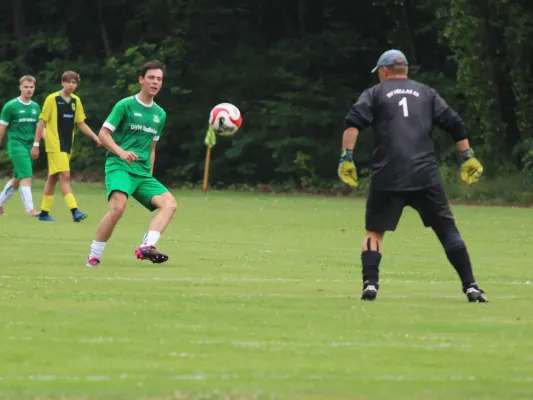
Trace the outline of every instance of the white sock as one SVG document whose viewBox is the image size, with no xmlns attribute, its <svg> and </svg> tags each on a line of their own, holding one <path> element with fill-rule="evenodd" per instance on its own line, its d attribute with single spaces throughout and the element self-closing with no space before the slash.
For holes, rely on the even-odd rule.
<svg viewBox="0 0 533 400">
<path fill-rule="evenodd" d="M 20 195 L 24 205 L 26 212 L 28 212 L 34 209 L 34 205 L 32 195 L 31 187 L 27 186 L 20 186 L 19 191 L 20 191 Z"/>
<path fill-rule="evenodd" d="M 155 246 L 156 244 L 159 240 L 161 236 L 161 233 L 157 231 L 149 231 L 145 234 L 144 239 L 142 245 L 145 246 Z"/>
<path fill-rule="evenodd" d="M 0 194 L 0 207 L 4 205 L 7 200 L 11 198 L 15 193 L 16 190 L 14 189 L 12 184 L 12 180 L 9 180 Z"/>
<path fill-rule="evenodd" d="M 91 249 L 90 253 L 89 258 L 95 258 L 100 259 L 102 256 L 106 243 L 107 242 L 100 242 L 93 240 L 92 244 L 91 245 Z"/>
</svg>

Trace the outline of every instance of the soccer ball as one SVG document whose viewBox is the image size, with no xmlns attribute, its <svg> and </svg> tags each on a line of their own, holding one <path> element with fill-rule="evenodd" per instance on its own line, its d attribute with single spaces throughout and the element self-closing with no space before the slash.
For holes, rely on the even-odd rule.
<svg viewBox="0 0 533 400">
<path fill-rule="evenodd" d="M 239 109 L 231 103 L 222 103 L 215 106 L 210 112 L 209 123 L 217 135 L 226 136 L 234 135 L 240 128 L 242 123 L 242 116 Z"/>
</svg>

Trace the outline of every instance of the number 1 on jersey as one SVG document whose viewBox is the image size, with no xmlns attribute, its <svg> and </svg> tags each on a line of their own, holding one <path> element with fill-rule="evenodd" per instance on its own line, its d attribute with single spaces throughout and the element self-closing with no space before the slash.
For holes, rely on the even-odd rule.
<svg viewBox="0 0 533 400">
<path fill-rule="evenodd" d="M 407 98 L 405 97 L 404 97 L 399 101 L 398 105 L 402 107 L 403 111 L 403 115 L 404 117 L 408 117 L 409 115 L 407 102 Z"/>
</svg>

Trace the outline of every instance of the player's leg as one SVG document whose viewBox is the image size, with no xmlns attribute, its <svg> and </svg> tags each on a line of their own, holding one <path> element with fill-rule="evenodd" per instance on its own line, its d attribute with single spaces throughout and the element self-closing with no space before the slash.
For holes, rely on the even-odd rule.
<svg viewBox="0 0 533 400">
<path fill-rule="evenodd" d="M 63 152 L 59 152 L 61 153 L 57 153 L 57 158 L 56 162 L 58 167 L 60 185 L 61 191 L 64 197 L 64 200 L 68 208 L 70 209 L 72 216 L 74 222 L 79 222 L 83 220 L 87 217 L 87 213 L 80 211 L 78 208 L 77 202 L 73 193 L 71 184 L 70 163 L 70 154 Z"/>
<path fill-rule="evenodd" d="M 42 221 L 55 222 L 55 219 L 51 218 L 50 212 L 54 202 L 54 197 L 55 187 L 58 181 L 58 177 L 59 169 L 57 153 L 47 152 L 48 170 L 48 176 L 45 185 L 42 198 L 41 205 L 41 210 L 39 214 L 39 220 Z"/>
<path fill-rule="evenodd" d="M 10 160 L 13 166 L 13 178 L 8 181 L 0 194 L 0 215 L 7 215 L 4 210 L 4 206 L 7 201 L 13 196 L 18 188 L 19 184 L 18 174 L 20 170 L 24 168 L 23 156 L 20 151 L 10 149 L 8 152 Z M 30 165 L 31 168 L 31 162 Z"/>
<path fill-rule="evenodd" d="M 479 288 L 474 277 L 471 260 L 465 243 L 458 229 L 446 194 L 443 185 L 440 184 L 421 191 L 415 195 L 414 208 L 418 210 L 426 227 L 431 227 L 437 236 L 442 245 L 448 259 L 461 279 L 463 292 L 467 295 L 468 300 L 472 302 L 487 302 L 488 300 L 484 294 L 483 290 Z"/>
<path fill-rule="evenodd" d="M 146 259 L 156 263 L 161 263 L 168 260 L 168 256 L 160 252 L 155 246 L 159 240 L 162 234 L 170 222 L 177 209 L 177 202 L 170 192 L 158 181 L 152 177 L 142 179 L 133 195 L 134 198 L 151 211 L 158 210 L 149 225 L 148 230 L 144 236 L 142 244 L 136 249 L 136 257 L 139 259 Z"/>
<path fill-rule="evenodd" d="M 39 212 L 34 209 L 34 205 L 32 191 L 31 187 L 32 183 L 32 177 L 27 177 L 20 180 L 20 186 L 19 191 L 21 198 L 23 204 L 27 215 L 34 217 L 39 216 Z"/>
<path fill-rule="evenodd" d="M 371 189 L 366 204 L 366 228 L 367 232 L 363 241 L 361 257 L 362 264 L 363 292 L 361 298 L 363 300 L 375 300 L 379 288 L 379 267 L 382 257 L 382 242 L 386 231 L 394 231 L 400 219 L 404 205 L 404 198 L 402 193 L 379 191 Z"/>
<path fill-rule="evenodd" d="M 45 185 L 41 202 L 41 209 L 39 215 L 39 220 L 42 221 L 55 222 L 55 220 L 50 216 L 50 212 L 54 202 L 54 197 L 55 187 L 57 183 L 58 179 L 58 174 L 53 174 L 53 175 L 49 173 Z"/>
<path fill-rule="evenodd" d="M 91 245 L 90 253 L 87 260 L 86 266 L 91 267 L 98 266 L 107 242 L 111 237 L 116 225 L 123 215 L 126 209 L 128 197 L 135 188 L 132 184 L 130 176 L 126 171 L 120 170 L 107 172 L 105 180 L 107 196 L 109 203 L 109 209 L 100 222 L 93 241 Z"/>
<path fill-rule="evenodd" d="M 3 189 L 0 193 L 0 216 L 4 216 L 8 214 L 5 213 L 4 207 L 4 204 L 14 195 L 17 189 L 16 185 L 19 181 L 15 178 L 11 178 L 6 184 Z"/>
<path fill-rule="evenodd" d="M 107 242 L 110 238 L 118 222 L 124 214 L 127 204 L 128 196 L 126 193 L 114 190 L 109 198 L 109 209 L 108 211 L 101 220 L 98 227 L 93 241 L 91 245 L 90 253 L 87 260 L 86 266 L 94 267 L 99 265 Z"/>
<path fill-rule="evenodd" d="M 27 216 L 38 216 L 39 214 L 34 208 L 33 198 L 31 188 L 33 171 L 32 168 L 32 160 L 28 149 L 25 149 L 25 153 L 20 155 L 17 162 L 16 167 L 14 170 L 14 175 L 20 183 L 19 191 Z"/>
</svg>

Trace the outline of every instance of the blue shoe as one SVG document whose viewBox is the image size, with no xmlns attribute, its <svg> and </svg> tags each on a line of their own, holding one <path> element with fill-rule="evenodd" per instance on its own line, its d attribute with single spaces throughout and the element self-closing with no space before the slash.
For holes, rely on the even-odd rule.
<svg viewBox="0 0 533 400">
<path fill-rule="evenodd" d="M 75 222 L 79 222 L 83 220 L 88 217 L 87 213 L 83 212 L 79 210 L 77 210 L 72 213 L 74 223 Z"/>
<path fill-rule="evenodd" d="M 41 221 L 55 222 L 57 221 L 48 214 L 44 215 L 43 214 L 39 214 L 38 218 L 40 222 Z"/>
</svg>

